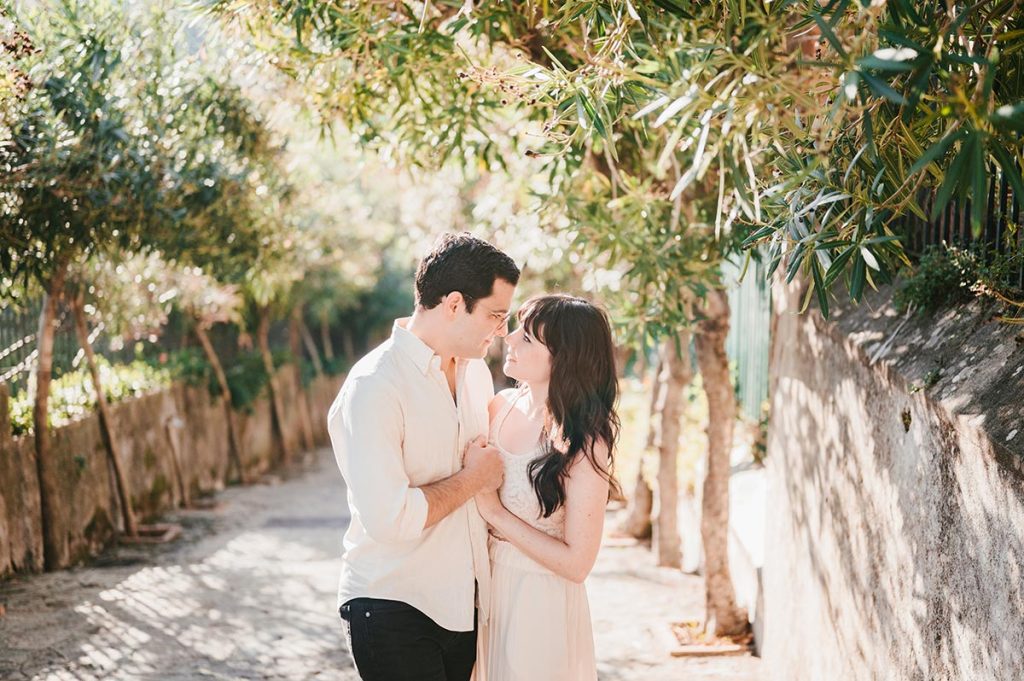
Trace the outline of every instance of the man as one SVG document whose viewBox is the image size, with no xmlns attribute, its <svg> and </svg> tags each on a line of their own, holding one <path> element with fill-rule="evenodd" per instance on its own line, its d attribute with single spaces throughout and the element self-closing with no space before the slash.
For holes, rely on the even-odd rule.
<svg viewBox="0 0 1024 681">
<path fill-rule="evenodd" d="M 498 451 L 486 445 L 488 426 L 487 406 L 494 388 L 483 358 L 495 336 L 504 336 L 519 270 L 508 256 L 470 234 L 452 234 L 442 237 L 416 269 L 416 307 L 412 317 L 395 321 L 391 337 L 354 365 L 328 414 L 329 431 L 337 460 L 347 486 L 352 519 L 346 535 L 338 601 L 356 668 L 364 681 L 464 681 L 470 678 L 475 658 L 477 602 L 482 620 L 488 616 L 489 562 L 486 545 L 486 527 L 471 498 L 479 491 L 500 487 L 504 470 Z"/>
</svg>

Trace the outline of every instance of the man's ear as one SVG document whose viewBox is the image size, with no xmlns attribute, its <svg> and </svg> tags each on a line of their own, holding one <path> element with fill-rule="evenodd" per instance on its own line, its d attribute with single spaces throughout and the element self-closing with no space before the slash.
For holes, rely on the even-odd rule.
<svg viewBox="0 0 1024 681">
<path fill-rule="evenodd" d="M 464 306 L 464 298 L 460 291 L 453 291 L 448 294 L 442 299 L 441 303 L 448 317 L 454 317 L 459 310 L 460 306 Z"/>
</svg>

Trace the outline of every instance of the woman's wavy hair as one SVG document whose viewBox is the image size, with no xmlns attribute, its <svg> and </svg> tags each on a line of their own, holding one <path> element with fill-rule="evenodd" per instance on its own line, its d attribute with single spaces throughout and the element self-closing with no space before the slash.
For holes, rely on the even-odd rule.
<svg viewBox="0 0 1024 681">
<path fill-rule="evenodd" d="M 613 473 L 613 451 L 621 425 L 615 408 L 618 394 L 618 387 L 610 322 L 605 312 L 585 299 L 563 294 L 538 296 L 527 301 L 517 313 L 517 319 L 526 332 L 543 343 L 551 354 L 551 371 L 547 404 L 551 424 L 545 428 L 546 453 L 529 464 L 529 474 L 544 517 L 548 517 L 565 503 L 565 482 L 571 465 L 581 456 L 586 457 L 597 472 L 607 479 L 615 492 L 620 489 Z M 604 442 L 610 451 L 607 469 L 597 462 L 594 453 L 594 445 Z"/>
</svg>

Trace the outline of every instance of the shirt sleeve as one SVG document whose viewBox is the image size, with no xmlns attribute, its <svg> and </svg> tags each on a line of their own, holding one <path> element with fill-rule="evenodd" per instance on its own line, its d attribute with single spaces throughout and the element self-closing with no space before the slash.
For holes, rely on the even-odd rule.
<svg viewBox="0 0 1024 681">
<path fill-rule="evenodd" d="M 381 382 L 362 378 L 344 386 L 328 416 L 328 428 L 337 462 L 348 487 L 353 506 L 351 510 L 373 540 L 384 543 L 414 540 L 422 536 L 428 513 L 427 500 L 422 490 L 411 486 L 403 461 L 404 422 L 401 405 L 396 392 Z"/>
</svg>

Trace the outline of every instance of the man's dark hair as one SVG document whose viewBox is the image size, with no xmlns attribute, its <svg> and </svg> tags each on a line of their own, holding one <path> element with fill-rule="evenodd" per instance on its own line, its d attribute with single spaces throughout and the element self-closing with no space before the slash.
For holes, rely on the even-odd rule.
<svg viewBox="0 0 1024 681">
<path fill-rule="evenodd" d="M 512 259 L 489 243 L 468 233 L 445 233 L 418 265 L 415 277 L 417 303 L 427 309 L 435 308 L 444 296 L 458 290 L 464 298 L 467 312 L 472 312 L 476 301 L 492 294 L 495 279 L 499 278 L 513 285 L 518 283 L 520 271 Z"/>
</svg>

